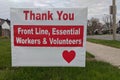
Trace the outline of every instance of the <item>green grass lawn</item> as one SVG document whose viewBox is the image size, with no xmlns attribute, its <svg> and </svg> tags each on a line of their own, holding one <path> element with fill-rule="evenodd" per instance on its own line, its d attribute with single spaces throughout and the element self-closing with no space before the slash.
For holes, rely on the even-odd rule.
<svg viewBox="0 0 120 80">
<path fill-rule="evenodd" d="M 0 67 L 6 67 L 12 65 L 10 64 L 11 62 L 10 63 L 11 57 L 11 53 L 10 55 L 11 51 L 11 47 L 10 49 L 11 44 L 10 46 L 10 40 L 8 39 L 1 39 L 0 37 Z"/>
<path fill-rule="evenodd" d="M 113 47 L 118 48 L 120 49 L 120 41 L 112 40 L 106 40 L 94 39 L 88 38 L 87 41 L 95 43 L 104 45 Z"/>
<path fill-rule="evenodd" d="M 10 49 L 10 41 L 5 39 L 0 40 L 0 80 L 120 80 L 120 70 L 118 68 L 114 67 L 107 63 L 95 61 L 96 60 L 91 61 L 87 60 L 86 62 L 86 66 L 85 68 L 73 67 L 24 67 L 18 68 L 20 67 L 14 68 L 11 67 L 11 63 L 10 61 L 11 59 L 10 54 L 11 56 Z M 87 58 L 94 58 L 94 56 L 87 52 Z"/>
</svg>

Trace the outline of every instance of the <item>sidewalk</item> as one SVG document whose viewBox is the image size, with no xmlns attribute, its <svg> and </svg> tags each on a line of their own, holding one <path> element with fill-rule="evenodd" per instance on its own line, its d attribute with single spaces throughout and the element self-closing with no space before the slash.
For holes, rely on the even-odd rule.
<svg viewBox="0 0 120 80">
<path fill-rule="evenodd" d="M 87 42 L 87 51 L 94 55 L 96 59 L 97 60 L 104 61 L 109 63 L 120 68 L 120 49 L 110 47 L 102 45 L 89 42 Z"/>
</svg>

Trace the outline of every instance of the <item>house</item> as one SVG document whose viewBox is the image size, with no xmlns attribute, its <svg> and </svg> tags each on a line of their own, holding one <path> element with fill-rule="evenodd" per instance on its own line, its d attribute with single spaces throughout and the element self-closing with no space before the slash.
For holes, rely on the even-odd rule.
<svg viewBox="0 0 120 80">
<path fill-rule="evenodd" d="M 7 20 L 3 19 L 0 18 L 0 36 L 5 37 L 6 37 L 10 38 L 10 20 L 6 19 Z"/>
</svg>

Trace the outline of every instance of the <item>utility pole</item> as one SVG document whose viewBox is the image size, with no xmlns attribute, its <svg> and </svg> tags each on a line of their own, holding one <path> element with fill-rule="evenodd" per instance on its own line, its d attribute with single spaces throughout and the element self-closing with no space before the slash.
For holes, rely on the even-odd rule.
<svg viewBox="0 0 120 80">
<path fill-rule="evenodd" d="M 116 0 L 112 0 L 112 10 L 113 22 L 113 40 L 116 40 L 116 11 L 117 13 L 116 8 Z"/>
</svg>

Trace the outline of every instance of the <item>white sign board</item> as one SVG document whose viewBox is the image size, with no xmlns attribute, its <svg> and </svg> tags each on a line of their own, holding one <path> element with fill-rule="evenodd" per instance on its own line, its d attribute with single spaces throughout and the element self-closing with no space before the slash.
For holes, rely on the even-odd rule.
<svg viewBox="0 0 120 80">
<path fill-rule="evenodd" d="M 12 56 L 12 66 L 68 66 L 85 67 L 85 61 L 86 41 L 86 34 L 87 14 L 87 9 L 85 8 L 39 8 L 11 8 L 11 12 L 10 10 L 11 16 L 11 36 Z"/>
</svg>

